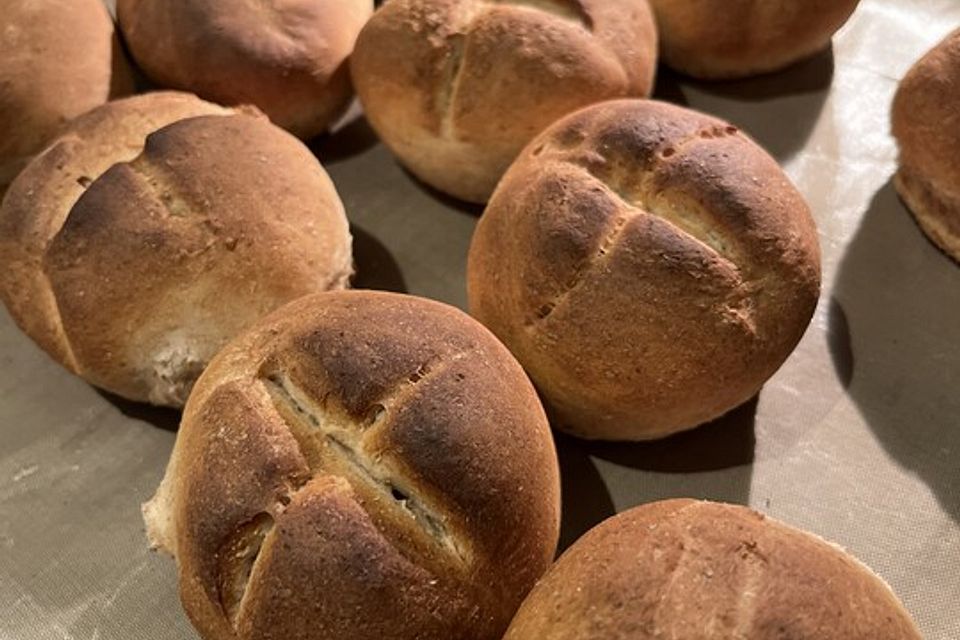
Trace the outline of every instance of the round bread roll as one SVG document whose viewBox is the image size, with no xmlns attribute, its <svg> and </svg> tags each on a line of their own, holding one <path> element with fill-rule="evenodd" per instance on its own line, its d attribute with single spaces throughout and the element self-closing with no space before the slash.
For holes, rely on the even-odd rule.
<svg viewBox="0 0 960 640">
<path fill-rule="evenodd" d="M 403 164 L 422 181 L 441 191 L 467 201 L 486 202 L 500 177 L 526 143 L 557 118 L 588 104 L 610 98 L 650 95 L 656 64 L 657 33 L 647 0 L 523 0 L 480 2 L 473 0 L 392 0 L 379 9 L 360 34 L 351 63 L 352 78 L 371 125 Z"/>
<path fill-rule="evenodd" d="M 680 107 L 648 100 L 622 100 L 593 105 L 554 124 L 526 148 L 502 180 L 475 230 L 467 263 L 470 312 L 504 341 L 529 373 L 553 410 L 556 426 L 584 438 L 638 440 L 661 437 L 714 419 L 752 397 L 792 351 L 808 324 L 819 297 L 820 266 L 817 233 L 805 201 L 772 158 L 729 123 Z"/>
<path fill-rule="evenodd" d="M 50 243 L 63 226 L 73 206 L 88 187 L 115 163 L 131 161 L 142 152 L 146 137 L 153 131 L 184 118 L 205 115 L 230 115 L 232 111 L 203 101 L 189 94 L 160 91 L 110 102 L 74 120 L 60 138 L 30 164 L 11 186 L 0 209 L 0 295 L 11 314 L 24 331 L 57 360 L 75 372 L 79 369 L 67 344 L 53 292 L 42 264 Z"/>
<path fill-rule="evenodd" d="M 101 0 L 4 0 L 0 14 L 0 194 L 30 158 L 54 138 L 69 120 L 115 97 L 132 92 L 133 78 L 114 33 L 113 22 Z"/>
<path fill-rule="evenodd" d="M 665 63 L 674 69 L 703 79 L 734 79 L 779 70 L 827 48 L 833 35 L 848 19 L 857 7 L 859 0 L 650 0 L 655 12 L 661 40 L 661 55 Z"/>
<path fill-rule="evenodd" d="M 129 399 L 180 407 L 201 369 L 227 340 L 260 316 L 301 295 L 345 286 L 352 270 L 349 232 L 342 205 L 326 173 L 301 143 L 260 117 L 240 115 L 184 94 L 149 94 L 102 106 L 75 121 L 67 133 L 32 162 L 11 187 L 0 209 L 0 293 L 16 323 L 56 360 L 91 383 Z"/>
<path fill-rule="evenodd" d="M 352 96 L 347 61 L 357 35 L 373 9 L 373 0 L 180 0 L 117 0 L 118 21 L 133 57 L 150 79 L 161 86 L 191 91 L 204 98 L 228 105 L 254 104 L 276 124 L 305 139 L 323 132 L 344 112 Z"/>
<path fill-rule="evenodd" d="M 144 513 L 151 542 L 176 556 L 182 604 L 206 640 L 247 640 L 269 638 L 380 640 L 499 640 L 521 600 L 554 557 L 559 529 L 559 472 L 548 424 L 533 387 L 509 352 L 485 329 L 463 313 L 444 304 L 401 294 L 355 291 L 316 294 L 288 304 L 233 341 L 210 363 L 188 402 L 166 477 Z"/>
<path fill-rule="evenodd" d="M 893 181 L 897 190 L 923 231 L 941 249 L 960 263 L 960 29 L 953 32 L 915 64 L 901 82 L 893 103 L 892 128 L 899 146 L 899 169 Z"/>
<path fill-rule="evenodd" d="M 659 638 L 784 640 L 922 640 L 912 620 L 887 584 L 859 561 L 821 538 L 779 523 L 745 507 L 687 500 L 669 500 L 641 506 L 613 517 L 598 525 L 567 550 L 526 599 L 503 640 L 641 640 Z"/>
</svg>

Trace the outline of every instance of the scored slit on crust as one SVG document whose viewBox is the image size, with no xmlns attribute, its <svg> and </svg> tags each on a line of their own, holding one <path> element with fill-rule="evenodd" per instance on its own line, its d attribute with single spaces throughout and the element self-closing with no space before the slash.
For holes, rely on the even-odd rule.
<svg viewBox="0 0 960 640">
<path fill-rule="evenodd" d="M 563 291 L 537 308 L 529 327 L 549 317 L 560 304 L 580 287 L 590 273 L 601 268 L 625 231 L 629 220 L 648 215 L 658 218 L 688 241 L 698 245 L 729 269 L 738 282 L 735 295 L 728 305 L 729 314 L 741 319 L 745 327 L 754 332 L 753 309 L 746 294 L 752 290 L 747 273 L 741 265 L 747 264 L 734 234 L 726 232 L 720 224 L 710 225 L 711 214 L 692 201 L 680 206 L 672 206 L 666 192 L 655 188 L 654 181 L 658 164 L 667 163 L 684 147 L 697 140 L 710 140 L 738 134 L 737 127 L 720 125 L 700 129 L 673 143 L 665 145 L 653 154 L 654 165 L 638 171 L 630 172 L 611 170 L 616 162 L 604 157 L 602 163 L 584 159 L 577 151 L 584 138 L 561 140 L 559 145 L 543 143 L 531 152 L 536 157 L 552 151 L 559 154 L 561 161 L 600 188 L 617 202 L 623 213 L 614 218 L 603 235 L 592 258 L 569 278 Z M 682 193 L 671 193 L 672 198 L 684 197 Z"/>
<path fill-rule="evenodd" d="M 404 404 L 415 392 L 418 384 L 442 372 L 469 353 L 465 351 L 444 357 L 437 356 L 425 362 L 370 406 L 361 420 L 352 419 L 343 412 L 323 408 L 307 396 L 286 373 L 276 369 L 260 375 L 259 380 L 309 468 L 309 477 L 295 478 L 286 493 L 278 497 L 275 517 L 282 518 L 283 511 L 312 479 L 327 475 L 345 480 L 352 490 L 356 500 L 387 541 L 409 560 L 432 572 L 464 573 L 468 569 L 471 553 L 465 543 L 453 533 L 439 509 L 411 488 L 411 482 L 385 464 L 383 452 L 369 453 L 368 448 L 381 430 L 387 428 L 396 406 Z M 237 529 L 223 547 L 219 578 L 220 604 L 225 615 L 235 629 L 242 613 L 250 582 L 275 530 L 275 518 L 268 513 L 261 513 Z M 401 530 L 396 535 L 391 527 Z"/>
<path fill-rule="evenodd" d="M 447 562 L 461 567 L 468 561 L 469 553 L 460 540 L 450 530 L 446 519 L 428 498 L 417 494 L 410 480 L 404 477 L 383 451 L 374 450 L 374 442 L 382 430 L 389 427 L 394 408 L 407 400 L 418 384 L 440 373 L 466 354 L 462 353 L 442 359 L 436 358 L 425 363 L 383 398 L 372 404 L 361 421 L 351 419 L 346 413 L 327 409 L 310 400 L 288 375 L 276 370 L 260 378 L 279 414 L 297 443 L 313 475 L 326 474 L 342 476 L 358 494 L 371 497 L 388 510 L 388 516 L 401 516 L 412 523 L 421 533 L 420 537 L 439 550 Z"/>
<path fill-rule="evenodd" d="M 457 98 L 465 66 L 464 62 L 469 36 L 477 20 L 482 16 L 501 7 L 508 7 L 545 13 L 579 25 L 588 31 L 592 31 L 593 25 L 592 20 L 585 10 L 580 0 L 476 0 L 462 3 L 457 25 L 446 37 L 448 49 L 443 71 L 444 79 L 440 84 L 440 89 L 435 98 L 435 108 L 440 117 L 439 135 L 444 139 L 456 139 L 455 120 Z"/>
<path fill-rule="evenodd" d="M 228 542 L 221 556 L 220 579 L 219 589 L 221 605 L 227 618 L 235 625 L 245 598 L 249 582 L 267 539 L 274 527 L 274 518 L 266 513 L 259 513 L 250 521 L 240 526 Z"/>
<path fill-rule="evenodd" d="M 553 15 L 578 24 L 589 31 L 593 28 L 592 20 L 580 0 L 486 0 L 480 4 L 487 5 L 488 10 L 498 6 L 506 6 L 514 8 L 533 10 Z"/>
</svg>

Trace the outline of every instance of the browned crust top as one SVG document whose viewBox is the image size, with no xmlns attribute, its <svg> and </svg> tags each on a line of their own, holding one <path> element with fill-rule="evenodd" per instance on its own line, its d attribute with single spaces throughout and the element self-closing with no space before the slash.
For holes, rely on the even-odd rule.
<svg viewBox="0 0 960 640">
<path fill-rule="evenodd" d="M 660 33 L 662 54 L 666 63 L 677 70 L 699 77 L 720 79 L 740 77 L 777 70 L 824 49 L 833 35 L 849 18 L 860 0 L 650 0 L 655 12 Z"/>
<path fill-rule="evenodd" d="M 342 111 L 352 95 L 346 63 L 360 29 L 373 11 L 373 0 L 187 0 L 173 3 L 168 0 L 117 0 L 118 19 L 131 52 L 147 75 L 162 86 L 192 91 L 205 98 L 224 104 L 255 104 L 277 124 L 306 139 L 325 130 Z"/>
<path fill-rule="evenodd" d="M 352 77 L 370 122 L 388 146 L 422 179 L 461 198 L 485 201 L 500 176 L 525 143 L 557 118 L 592 102 L 616 97 L 649 95 L 656 64 L 656 31 L 647 0 L 622 0 L 599 2 L 592 0 L 426 0 L 394 0 L 380 8 L 360 33 L 351 63 Z"/>
<path fill-rule="evenodd" d="M 298 296 L 344 286 L 351 272 L 350 242 L 345 213 L 330 179 L 312 155 L 299 141 L 262 118 L 236 115 L 184 119 L 149 135 L 142 154 L 130 162 L 115 164 L 81 195 L 44 255 L 43 269 L 51 285 L 67 339 L 84 378 L 126 397 L 164 404 L 181 405 L 199 371 L 224 343 L 256 319 Z"/>
<path fill-rule="evenodd" d="M 504 129 L 505 122 L 513 133 L 534 126 L 527 139 L 556 118 L 554 101 L 583 101 L 584 95 L 565 95 L 569 88 L 590 96 L 590 101 L 604 98 L 595 91 L 610 95 L 645 95 L 651 90 L 656 47 L 656 34 L 647 2 L 597 2 L 593 0 L 517 0 L 513 2 L 478 0 L 395 0 L 380 9 L 361 31 L 353 64 L 355 83 L 376 118 L 381 109 L 410 119 L 425 131 L 473 140 L 487 135 L 510 136 Z M 483 108 L 488 101 L 499 106 L 496 110 Z M 526 108 L 536 104 L 541 112 Z"/>
<path fill-rule="evenodd" d="M 94 181 L 116 163 L 132 160 L 142 151 L 146 138 L 151 132 L 183 118 L 201 115 L 226 115 L 234 112 L 200 100 L 193 95 L 173 92 L 155 92 L 114 101 L 92 110 L 75 119 L 44 153 L 31 162 L 9 189 L 0 208 L 0 296 L 19 326 L 46 351 L 72 371 L 79 369 L 63 331 L 59 311 L 41 264 L 50 244 L 62 227 L 72 207 Z"/>
<path fill-rule="evenodd" d="M 816 231 L 806 203 L 773 159 L 730 124 L 680 107 L 651 101 L 625 100 L 593 105 L 556 123 L 528 146 L 502 180 L 476 230 L 469 257 L 468 284 L 471 312 L 511 347 L 568 427 L 583 435 L 598 437 L 651 437 L 703 422 L 748 399 L 793 349 L 810 319 L 819 293 L 820 263 Z"/>
<path fill-rule="evenodd" d="M 231 628 L 241 637 L 310 638 L 352 636 L 363 638 L 498 638 L 523 596 L 552 559 L 558 534 L 559 479 L 549 428 L 533 389 L 513 357 L 484 329 L 458 310 L 436 302 L 397 294 L 357 291 L 322 294 L 303 298 L 277 311 L 222 350 L 201 378 L 188 404 L 168 477 L 183 601 L 197 627 L 223 639 Z M 236 575 L 236 568 L 220 566 L 238 531 L 250 531 L 260 513 L 274 520 L 249 577 L 227 600 L 242 602 L 232 622 L 223 603 L 225 575 Z M 327 612 L 309 628 L 300 609 L 313 597 L 312 608 Z"/>
<path fill-rule="evenodd" d="M 613 517 L 588 532 L 561 557 L 527 598 L 511 625 L 504 640 L 568 640 L 594 638 L 642 640 L 657 638 L 748 638 L 759 640 L 920 640 L 921 636 L 909 616 L 887 585 L 857 560 L 819 538 L 767 518 L 745 507 L 687 500 L 673 500 L 643 505 Z"/>
</svg>

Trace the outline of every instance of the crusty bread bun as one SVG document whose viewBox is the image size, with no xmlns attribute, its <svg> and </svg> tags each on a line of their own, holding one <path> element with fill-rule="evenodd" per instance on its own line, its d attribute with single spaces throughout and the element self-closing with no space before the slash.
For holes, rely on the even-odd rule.
<svg viewBox="0 0 960 640">
<path fill-rule="evenodd" d="M 554 124 L 526 148 L 502 180 L 476 228 L 467 263 L 470 312 L 493 331 L 518 357 L 552 408 L 556 426 L 585 438 L 640 440 L 660 437 L 709 421 L 751 398 L 793 350 L 811 318 L 819 293 L 820 265 L 816 230 L 805 201 L 773 159 L 734 127 L 713 117 L 668 104 L 644 100 L 620 100 L 590 106 Z"/>
<path fill-rule="evenodd" d="M 117 0 L 118 21 L 132 56 L 149 78 L 161 86 L 194 92 L 203 98 L 227 105 L 253 104 L 262 110 L 273 122 L 304 139 L 324 132 L 344 112 L 352 96 L 347 61 L 357 35 L 373 9 L 373 0 L 176 0 Z"/>
<path fill-rule="evenodd" d="M 859 0 L 650 0 L 655 12 L 661 40 L 660 54 L 667 65 L 692 76 L 707 79 L 733 79 L 779 70 L 825 49 L 836 31 L 845 23 L 857 7 Z"/>
<path fill-rule="evenodd" d="M 239 115 L 183 94 L 150 94 L 102 106 L 74 122 L 68 133 L 35 159 L 13 184 L 0 209 L 0 292 L 11 314 L 24 331 L 64 366 L 96 385 L 129 399 L 180 407 L 203 366 L 229 338 L 257 318 L 299 295 L 345 286 L 351 270 L 350 238 L 342 206 L 326 173 L 301 143 L 260 117 Z"/>
<path fill-rule="evenodd" d="M 177 556 L 181 600 L 191 620 L 206 640 L 251 640 L 260 638 L 382 640 L 498 640 L 523 597 L 554 558 L 559 528 L 559 473 L 549 428 L 533 387 L 509 352 L 478 323 L 448 305 L 400 294 L 353 290 L 304 297 L 278 310 L 230 343 L 208 366 L 188 402 L 166 477 L 144 513 L 151 542 Z"/>
<path fill-rule="evenodd" d="M 511 161 L 529 140 L 559 117 L 588 104 L 610 98 L 650 94 L 656 65 L 656 30 L 647 0 L 518 0 L 510 2 L 478 2 L 474 0 L 392 0 L 380 8 L 361 32 L 351 64 L 352 78 L 371 125 L 403 164 L 421 180 L 441 191 L 471 202 L 485 202 Z"/>
<path fill-rule="evenodd" d="M 892 114 L 892 129 L 899 146 L 899 168 L 894 180 L 898 192 L 924 232 L 940 249 L 960 262 L 960 28 L 949 35 L 915 64 L 901 82 L 894 100 Z"/>
<path fill-rule="evenodd" d="M 181 119 L 203 115 L 230 115 L 232 111 L 200 100 L 190 94 L 163 92 L 141 95 L 111 102 L 77 118 L 54 144 L 30 164 L 10 187 L 0 208 L 0 295 L 11 314 L 23 330 L 54 358 L 73 371 L 79 370 L 65 337 L 50 282 L 44 271 L 43 261 L 50 244 L 63 225 L 73 206 L 88 187 L 115 163 L 131 161 L 142 152 L 146 137 L 152 132 Z"/>
<path fill-rule="evenodd" d="M 711 640 L 922 640 L 912 620 L 889 587 L 867 567 L 839 548 L 815 536 L 780 523 L 744 507 L 689 500 L 669 500 L 641 506 L 613 517 L 588 532 L 559 559 L 526 599 L 503 640 L 652 640 L 656 638 Z"/>
<path fill-rule="evenodd" d="M 33 155 L 38 152 L 55 137 L 69 120 L 117 96 L 132 92 L 134 79 L 114 33 L 113 22 L 101 0 L 4 0 L 0 14 L 0 194 Z"/>
</svg>

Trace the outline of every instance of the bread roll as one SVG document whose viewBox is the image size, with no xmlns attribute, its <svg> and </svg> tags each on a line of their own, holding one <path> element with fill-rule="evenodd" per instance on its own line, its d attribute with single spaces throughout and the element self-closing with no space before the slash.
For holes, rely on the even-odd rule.
<svg viewBox="0 0 960 640">
<path fill-rule="evenodd" d="M 191 620 L 206 640 L 298 639 L 403 640 L 498 640 L 525 594 L 551 562 L 559 535 L 559 484 L 557 462 L 547 422 L 532 385 L 506 349 L 470 317 L 444 304 L 399 294 L 355 291 L 324 293 L 297 300 L 264 319 L 225 348 L 208 367 L 189 400 L 166 476 L 144 513 L 151 542 L 177 556 L 181 600 Z"/>
<path fill-rule="evenodd" d="M 661 39 L 661 54 L 666 64 L 675 69 L 695 77 L 710 79 L 733 79 L 779 70 L 825 49 L 836 31 L 845 23 L 856 8 L 859 0 L 650 0 L 655 12 Z"/>
<path fill-rule="evenodd" d="M 0 194 L 33 155 L 54 138 L 69 120 L 113 98 L 133 91 L 133 78 L 114 33 L 113 22 L 101 0 L 4 0 L 0 14 Z"/>
<path fill-rule="evenodd" d="M 656 64 L 656 31 L 647 0 L 516 0 L 509 2 L 477 2 L 473 0 L 393 0 L 381 7 L 360 34 L 351 64 L 352 76 L 370 124 L 409 170 L 432 187 L 466 201 L 486 202 L 507 166 L 530 139 L 559 117 L 588 104 L 613 97 L 650 95 Z"/>
<path fill-rule="evenodd" d="M 610 518 L 587 533 L 568 550 L 529 594 L 503 640 L 644 640 L 657 638 L 711 640 L 922 640 L 917 628 L 890 588 L 868 568 L 836 546 L 743 507 L 690 500 L 671 500 L 644 505 Z"/>
<path fill-rule="evenodd" d="M 182 0 L 117 0 L 118 20 L 132 55 L 149 78 L 161 86 L 193 92 L 206 99 L 227 105 L 254 104 L 268 115 L 274 123 L 305 139 L 323 132 L 344 112 L 352 96 L 347 61 L 357 35 L 374 8 L 372 0 Z"/>
<path fill-rule="evenodd" d="M 73 123 L 69 132 L 36 158 L 13 184 L 0 210 L 0 292 L 16 323 L 55 359 L 93 384 L 130 399 L 180 407 L 204 365 L 229 338 L 261 315 L 300 295 L 345 286 L 351 271 L 350 239 L 343 210 L 330 179 L 304 146 L 263 119 L 237 114 L 182 94 L 150 94 L 103 106 Z"/>
<path fill-rule="evenodd" d="M 899 168 L 894 181 L 897 190 L 924 232 L 940 249 L 960 263 L 960 29 L 953 32 L 915 64 L 901 82 L 893 103 L 892 128 L 899 146 Z"/>
<path fill-rule="evenodd" d="M 470 312 L 503 340 L 530 374 L 554 412 L 555 426 L 585 438 L 640 440 L 660 437 L 712 420 L 753 396 L 796 346 L 812 315 L 819 293 L 820 265 L 816 230 L 806 203 L 774 160 L 731 124 L 694 111 L 656 101 L 622 100 L 593 105 L 554 124 L 527 147 L 502 180 L 475 230 L 467 263 Z"/>
<path fill-rule="evenodd" d="M 73 121 L 60 138 L 28 167 L 11 186 L 0 210 L 0 295 L 11 314 L 24 331 L 52 356 L 73 371 L 78 369 L 64 335 L 55 299 L 42 262 L 51 242 L 64 224 L 73 206 L 88 187 L 114 163 L 131 161 L 141 153 L 147 134 L 178 120 L 199 115 L 228 115 L 233 111 L 204 102 L 189 94 L 166 92 L 147 94 L 111 102 Z"/>
</svg>

